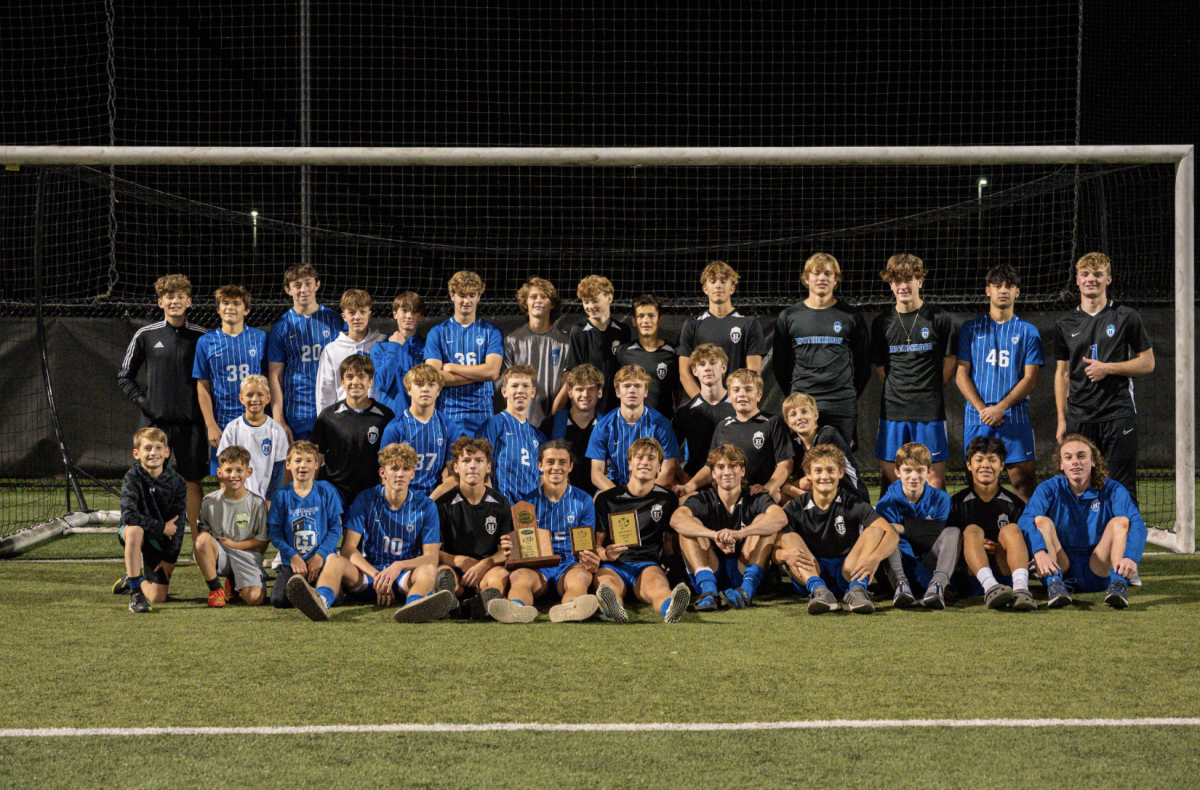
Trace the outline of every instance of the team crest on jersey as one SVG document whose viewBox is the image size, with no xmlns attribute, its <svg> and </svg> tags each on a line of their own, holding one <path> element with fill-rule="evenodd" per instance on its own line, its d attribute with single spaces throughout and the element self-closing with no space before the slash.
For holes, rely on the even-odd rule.
<svg viewBox="0 0 1200 790">
<path fill-rule="evenodd" d="M 327 339 L 330 335 L 330 330 L 328 329 L 324 329 L 323 332 L 323 336 Z"/>
<path fill-rule="evenodd" d="M 1110 338 L 1114 336 L 1115 332 L 1115 327 L 1113 324 L 1109 324 L 1106 328 L 1106 335 Z"/>
<path fill-rule="evenodd" d="M 742 331 L 740 327 L 735 326 L 730 329 L 730 339 L 732 343 L 739 343 L 742 336 Z"/>
<path fill-rule="evenodd" d="M 613 355 L 615 356 L 618 351 L 620 341 L 613 341 L 611 349 Z"/>
<path fill-rule="evenodd" d="M 566 520 L 568 524 L 573 524 L 575 521 L 575 516 L 572 512 L 571 514 L 568 514 Z"/>
<path fill-rule="evenodd" d="M 368 430 L 367 434 L 368 442 L 373 445 L 378 442 L 379 436 L 379 431 L 377 426 L 371 426 Z"/>
<path fill-rule="evenodd" d="M 1091 510 L 1095 513 L 1100 511 L 1100 505 L 1099 501 L 1094 501 L 1091 506 Z"/>
<path fill-rule="evenodd" d="M 658 364 L 656 370 L 657 377 L 661 380 L 664 380 L 667 374 L 668 370 L 668 364 L 664 362 Z"/>
<path fill-rule="evenodd" d="M 836 321 L 833 325 L 833 329 L 835 333 L 840 333 L 841 329 L 842 329 L 842 325 L 840 321 Z"/>
<path fill-rule="evenodd" d="M 497 529 L 497 519 L 493 516 L 488 516 L 485 520 L 485 529 L 489 535 L 494 535 Z"/>
<path fill-rule="evenodd" d="M 264 456 L 270 456 L 272 448 L 272 441 L 269 437 L 263 439 L 261 443 L 261 451 Z"/>
<path fill-rule="evenodd" d="M 1017 344 L 1019 341 L 1019 336 L 1012 336 L 1011 340 L 1013 344 Z"/>
<path fill-rule="evenodd" d="M 929 327 L 924 327 L 921 331 L 921 335 L 923 339 L 928 339 L 929 335 Z"/>
<path fill-rule="evenodd" d="M 561 351 L 558 349 L 551 349 L 551 360 L 552 366 L 557 367 L 560 363 L 561 355 Z"/>
<path fill-rule="evenodd" d="M 475 341 L 477 346 L 481 346 L 484 344 L 485 340 L 483 337 L 477 337 Z"/>
<path fill-rule="evenodd" d="M 846 529 L 844 519 L 842 515 L 837 515 L 834 522 L 835 529 L 839 535 L 846 535 Z"/>
<path fill-rule="evenodd" d="M 443 445 L 444 439 L 443 437 L 439 436 L 437 439 L 437 443 L 439 446 Z"/>
<path fill-rule="evenodd" d="M 240 530 L 244 530 L 249 526 L 250 520 L 249 514 L 245 513 L 238 513 L 235 519 L 235 526 Z"/>
<path fill-rule="evenodd" d="M 997 526 L 1001 528 L 1005 527 L 1010 523 L 1007 515 L 1002 513 L 997 517 Z"/>
<path fill-rule="evenodd" d="M 757 431 L 753 436 L 752 441 L 756 449 L 761 449 L 765 442 L 765 434 L 761 431 Z"/>
<path fill-rule="evenodd" d="M 252 357 L 256 356 L 256 349 L 252 348 L 248 349 L 248 354 Z"/>
<path fill-rule="evenodd" d="M 409 524 L 405 525 L 405 530 L 410 533 L 414 531 L 415 527 L 416 526 L 412 524 Z"/>
<path fill-rule="evenodd" d="M 660 504 L 656 504 L 652 507 L 650 515 L 654 522 L 660 522 L 662 518 L 663 514 L 663 506 Z"/>
</svg>

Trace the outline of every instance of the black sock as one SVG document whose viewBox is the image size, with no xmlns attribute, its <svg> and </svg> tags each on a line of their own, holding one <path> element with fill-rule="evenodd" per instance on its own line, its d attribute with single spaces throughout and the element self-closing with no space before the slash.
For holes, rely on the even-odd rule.
<svg viewBox="0 0 1200 790">
<path fill-rule="evenodd" d="M 221 583 L 219 577 L 211 579 L 205 581 L 210 591 L 215 591 L 221 589 Z"/>
</svg>

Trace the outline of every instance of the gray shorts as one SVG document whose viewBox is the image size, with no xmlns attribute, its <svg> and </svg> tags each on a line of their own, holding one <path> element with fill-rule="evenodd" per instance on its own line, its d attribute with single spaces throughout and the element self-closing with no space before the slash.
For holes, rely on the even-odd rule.
<svg viewBox="0 0 1200 790">
<path fill-rule="evenodd" d="M 263 583 L 261 571 L 263 556 L 260 552 L 247 550 L 228 549 L 217 541 L 218 554 L 216 569 L 218 577 L 231 577 L 234 581 L 234 589 L 239 590 L 249 587 L 262 587 Z"/>
</svg>

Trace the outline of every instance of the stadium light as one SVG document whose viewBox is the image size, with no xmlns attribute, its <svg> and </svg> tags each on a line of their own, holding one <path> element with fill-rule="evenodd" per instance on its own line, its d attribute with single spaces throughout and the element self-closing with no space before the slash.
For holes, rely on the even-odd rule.
<svg viewBox="0 0 1200 790">
<path fill-rule="evenodd" d="M 250 215 L 252 219 L 252 249 L 256 251 L 257 249 L 257 219 L 259 214 L 257 210 L 251 210 Z"/>
<path fill-rule="evenodd" d="M 982 191 L 984 187 L 988 186 L 989 182 L 987 178 L 982 177 L 977 180 L 977 198 L 981 203 L 982 197 Z"/>
</svg>

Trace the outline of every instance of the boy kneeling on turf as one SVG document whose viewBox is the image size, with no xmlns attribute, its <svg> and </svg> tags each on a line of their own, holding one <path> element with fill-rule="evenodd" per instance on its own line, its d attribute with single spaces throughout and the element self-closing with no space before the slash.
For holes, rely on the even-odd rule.
<svg viewBox="0 0 1200 790">
<path fill-rule="evenodd" d="M 671 589 L 662 566 L 665 531 L 678 505 L 678 499 L 672 491 L 655 483 L 661 470 L 664 455 L 661 445 L 653 438 L 639 438 L 628 449 L 630 476 L 628 484 L 600 492 L 595 499 L 597 541 L 602 562 L 594 577 L 596 594 L 604 614 L 618 623 L 628 622 L 628 616 L 622 602 L 626 589 L 632 589 L 638 599 L 653 606 L 667 623 L 678 622 L 690 602 L 688 587 L 682 583 Z M 605 545 L 611 513 L 633 512 L 637 521 L 639 546 Z"/>
<path fill-rule="evenodd" d="M 262 574 L 263 551 L 269 544 L 265 501 L 245 486 L 252 473 L 250 451 L 235 444 L 225 448 L 218 456 L 218 475 L 223 487 L 207 495 L 202 501 L 193 550 L 196 563 L 202 573 L 209 590 L 207 605 L 212 608 L 224 608 L 234 589 L 242 602 L 255 607 L 265 601 Z M 226 577 L 226 588 L 221 587 L 220 577 Z"/>
<path fill-rule="evenodd" d="M 410 488 L 418 463 L 417 453 L 409 445 L 391 443 L 378 452 L 380 484 L 360 493 L 352 505 L 345 523 L 345 538 L 340 555 L 330 555 L 314 589 L 301 574 L 292 577 L 287 584 L 288 599 L 311 620 L 329 620 L 329 610 L 342 599 L 339 594 L 345 589 L 345 597 L 386 607 L 402 599 L 406 602 L 395 614 L 396 623 L 416 623 L 442 619 L 458 604 L 453 593 L 456 578 L 448 568 L 438 573 L 438 557 L 441 541 L 437 507 L 428 497 Z"/>
<path fill-rule="evenodd" d="M 900 538 L 888 522 L 865 501 L 840 485 L 845 473 L 845 456 L 839 448 L 829 444 L 812 446 L 806 453 L 803 462 L 804 475 L 812 484 L 812 490 L 803 492 L 783 509 L 788 521 L 776 541 L 775 558 L 787 566 L 795 587 L 809 595 L 808 613 L 821 614 L 838 608 L 838 600 L 831 588 L 842 594 L 842 601 L 851 612 L 867 614 L 875 610 L 867 588 L 880 563 L 895 550 Z"/>
<path fill-rule="evenodd" d="M 1107 477 L 1104 459 L 1094 442 L 1079 434 L 1067 434 L 1059 445 L 1056 455 L 1062 473 L 1043 482 L 1036 488 L 1018 523 L 1033 552 L 1038 575 L 1046 584 L 1050 609 L 1072 604 L 1068 584 L 1077 592 L 1105 591 L 1105 604 L 1120 609 L 1128 605 L 1128 582 L 1136 573 L 1146 542 L 1147 528 L 1127 489 L 1121 484 Z"/>
<path fill-rule="evenodd" d="M 128 589 L 130 595 L 129 610 L 135 613 L 151 612 L 150 604 L 166 601 L 171 576 L 182 545 L 186 515 L 187 486 L 182 477 L 166 463 L 170 454 L 167 435 L 159 428 L 147 427 L 136 432 L 133 439 L 135 461 L 123 480 L 120 499 L 122 524 L 118 536 L 124 550 L 126 575 L 114 585 L 113 592 L 119 594 Z"/>
</svg>

